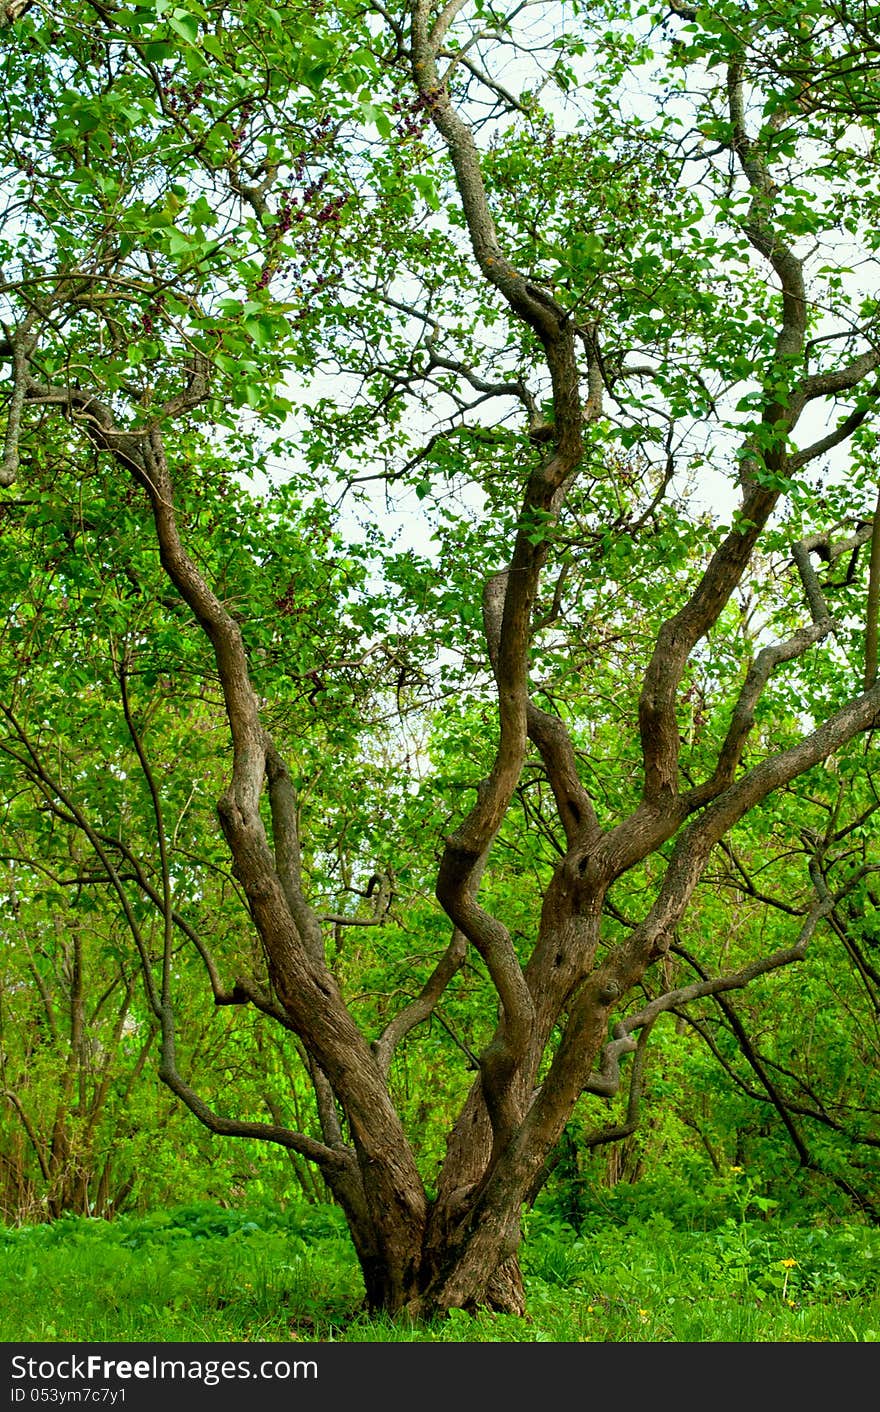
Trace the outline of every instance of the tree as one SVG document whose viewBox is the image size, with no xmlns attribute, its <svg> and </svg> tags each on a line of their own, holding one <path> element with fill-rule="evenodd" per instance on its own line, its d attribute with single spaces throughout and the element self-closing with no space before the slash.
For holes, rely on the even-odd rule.
<svg viewBox="0 0 880 1412">
<path fill-rule="evenodd" d="M 877 19 L 872 6 L 626 5 L 499 8 L 479 0 L 385 6 L 66 2 L 58 12 L 6 10 L 3 155 L 9 181 L 3 256 L 7 423 L 3 469 L 9 662 L 5 754 L 48 814 L 82 831 L 138 947 L 149 1010 L 161 1027 L 161 1079 L 213 1133 L 280 1144 L 316 1165 L 347 1215 L 371 1306 L 422 1313 L 483 1304 L 520 1309 L 520 1220 L 582 1095 L 611 1096 L 661 1012 L 743 987 L 799 959 L 833 905 L 821 888 L 780 946 L 673 989 L 655 985 L 712 855 L 746 818 L 872 733 L 878 713 L 876 472 L 870 428 L 877 400 L 876 206 Z M 364 808 L 347 786 L 376 747 L 356 718 L 363 703 L 425 710 L 439 683 L 448 778 L 476 792 L 441 844 L 435 892 L 452 934 L 439 957 L 422 950 L 417 992 L 377 1030 L 362 1026 L 325 949 L 327 925 L 391 923 L 381 869 L 360 889 L 379 909 L 321 921 L 333 816 Z M 182 937 L 202 955 L 217 1005 L 250 1005 L 295 1039 L 314 1092 L 319 1135 L 241 1117 L 207 1101 L 176 1055 L 173 956 Z M 95 665 L 118 694 L 117 720 L 140 775 L 131 842 L 110 798 L 78 778 L 70 749 L 57 769 L 40 689 L 69 664 L 30 652 L 72 584 L 94 620 Z M 470 964 L 490 993 L 475 1076 L 429 1186 L 392 1097 L 394 1057 Z M 187 911 L 202 902 L 179 840 L 181 772 L 199 787 L 219 769 L 218 709 L 231 751 L 216 812 L 258 952 L 236 935 L 227 981 Z M 397 551 L 373 525 L 350 572 L 325 506 L 374 480 L 432 515 L 438 555 Z M 157 770 L 146 733 L 163 691 L 157 649 L 220 688 L 174 724 L 177 757 Z M 291 516 L 290 493 L 251 498 L 238 477 L 279 453 L 290 457 L 302 504 Z M 344 784 L 305 808 L 294 787 L 303 758 L 324 751 Z M 356 872 L 389 846 L 376 816 L 349 857 Z M 383 819 L 420 817 L 389 769 Z M 47 549 L 23 571 L 14 545 L 35 519 Z M 319 626 L 321 564 L 334 610 Z M 158 950 L 140 915 L 149 905 L 159 916 Z M 529 881 L 501 886 L 518 862 Z"/>
</svg>

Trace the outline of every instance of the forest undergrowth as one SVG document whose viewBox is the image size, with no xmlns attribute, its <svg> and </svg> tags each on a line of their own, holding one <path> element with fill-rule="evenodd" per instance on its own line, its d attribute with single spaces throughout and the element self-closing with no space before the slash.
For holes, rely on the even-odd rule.
<svg viewBox="0 0 880 1412">
<path fill-rule="evenodd" d="M 641 1212 L 632 1200 L 588 1213 L 579 1230 L 552 1208 L 532 1212 L 522 1253 L 528 1304 L 527 1317 L 454 1311 L 446 1320 L 416 1324 L 364 1312 L 362 1279 L 340 1212 L 329 1204 L 231 1210 L 207 1201 L 108 1221 L 69 1216 L 47 1224 L 0 1229 L 0 1275 L 6 1295 L 0 1318 L 0 1340 L 7 1342 L 392 1342 L 397 1341 L 494 1342 L 880 1342 L 880 1231 L 852 1220 L 798 1222 L 744 1202 L 728 1212 L 707 1209 L 705 1224 L 698 1224 L 693 1206 L 676 1215 Z"/>
</svg>

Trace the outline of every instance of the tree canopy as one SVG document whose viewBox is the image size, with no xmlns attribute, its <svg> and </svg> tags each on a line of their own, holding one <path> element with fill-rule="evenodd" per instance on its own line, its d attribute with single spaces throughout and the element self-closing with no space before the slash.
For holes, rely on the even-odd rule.
<svg viewBox="0 0 880 1412">
<path fill-rule="evenodd" d="M 132 1006 L 168 1089 L 211 1133 L 277 1145 L 316 1168 L 346 1212 L 371 1304 L 394 1311 L 521 1305 L 520 1222 L 577 1120 L 588 1148 L 633 1132 L 655 1023 L 669 1011 L 778 1116 L 798 1158 L 869 1210 L 869 1186 L 834 1144 L 871 1156 L 880 1138 L 863 1068 L 876 1062 L 874 774 L 880 561 L 877 472 L 880 10 L 870 4 L 490 3 L 484 0 L 392 4 L 62 0 L 53 10 L 15 0 L 2 10 L 4 220 L 2 234 L 2 712 L 3 846 L 10 884 L 5 945 L 31 948 L 30 983 L 50 1030 L 62 981 L 73 1051 L 84 1053 L 80 939 L 96 937 L 121 1036 Z M 261 1095 L 225 1082 L 190 1011 L 200 977 L 234 1048 L 240 1011 L 275 1054 Z M 790 992 L 812 1024 L 847 1036 L 830 1078 L 773 1025 Z M 59 919 L 73 949 L 51 983 L 37 942 Z M 418 1051 L 415 1105 L 405 1068 Z"/>
</svg>

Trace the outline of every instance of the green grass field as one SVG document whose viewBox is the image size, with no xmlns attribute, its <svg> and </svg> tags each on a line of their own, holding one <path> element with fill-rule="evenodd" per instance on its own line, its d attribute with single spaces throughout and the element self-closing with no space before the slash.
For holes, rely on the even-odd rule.
<svg viewBox="0 0 880 1412">
<path fill-rule="evenodd" d="M 560 1220 L 533 1215 L 523 1253 L 529 1305 L 528 1317 L 454 1314 L 445 1322 L 415 1327 L 362 1313 L 360 1276 L 339 1212 L 326 1206 L 234 1212 L 204 1203 L 110 1223 L 70 1217 L 49 1225 L 0 1230 L 0 1274 L 5 1294 L 0 1320 L 0 1340 L 7 1342 L 239 1342 L 313 1341 L 616 1342 L 880 1342 L 880 1231 L 851 1222 L 828 1227 L 730 1219 L 709 1230 L 676 1230 L 668 1220 L 608 1222 L 580 1235 Z"/>
</svg>

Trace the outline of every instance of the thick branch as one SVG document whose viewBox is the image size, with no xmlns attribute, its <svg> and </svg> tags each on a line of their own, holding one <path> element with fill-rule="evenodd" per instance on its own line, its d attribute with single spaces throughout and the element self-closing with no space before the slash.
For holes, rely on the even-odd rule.
<svg viewBox="0 0 880 1412">
<path fill-rule="evenodd" d="M 803 538 L 800 542 L 806 552 L 816 553 L 819 558 L 831 566 L 843 555 L 849 554 L 851 558 L 856 555 L 863 545 L 871 539 L 873 532 L 873 519 L 858 522 L 855 531 L 845 539 L 833 541 L 831 537 L 833 530 L 817 532 Z"/>
<path fill-rule="evenodd" d="M 268 788 L 274 840 L 275 863 L 288 905 L 294 918 L 305 948 L 312 960 L 320 964 L 324 959 L 324 945 L 320 922 L 315 912 L 307 902 L 302 887 L 302 870 L 296 797 L 287 767 L 273 743 L 267 741 L 266 760 Z"/>
<path fill-rule="evenodd" d="M 560 819 L 570 847 L 583 841 L 585 833 L 592 837 L 598 832 L 598 823 L 592 801 L 580 778 L 571 738 L 563 722 L 557 717 L 538 708 L 529 697 L 527 701 L 527 733 L 541 754 L 553 793 Z M 492 576 L 485 586 L 483 598 L 484 624 L 488 649 L 493 668 L 497 670 L 502 630 L 502 608 L 509 578 L 507 571 Z"/>
<path fill-rule="evenodd" d="M 544 347 L 553 387 L 555 447 L 539 471 L 532 476 L 526 489 L 513 556 L 501 600 L 501 627 L 493 663 L 498 693 L 500 736 L 494 764 L 471 812 L 448 841 L 438 874 L 437 895 L 452 921 L 482 954 L 503 1005 L 503 1021 L 497 1037 L 482 1059 L 484 1087 L 497 1134 L 515 1119 L 509 1108 L 510 1076 L 528 1047 L 533 1005 L 507 929 L 482 909 L 475 900 L 477 874 L 508 809 L 521 772 L 527 742 L 528 656 L 532 609 L 540 571 L 546 556 L 545 530 L 556 518 L 566 483 L 579 463 L 582 449 L 579 375 L 574 352 L 574 333 L 564 311 L 548 293 L 530 284 L 503 255 L 489 206 L 478 152 L 471 132 L 455 110 L 437 67 L 437 56 L 445 30 L 457 11 L 454 3 L 432 27 L 428 0 L 416 0 L 412 17 L 413 76 L 427 110 L 449 151 L 476 262 L 486 279 L 500 291 L 512 311 L 532 327 Z"/>
<path fill-rule="evenodd" d="M 880 687 L 874 687 L 794 746 L 764 761 L 733 785 L 682 833 L 677 843 L 656 901 L 645 921 L 607 955 L 605 960 L 582 985 L 571 1006 L 568 1021 L 548 1073 L 531 1106 L 480 1195 L 479 1213 L 490 1226 L 493 1212 L 504 1207 L 511 1182 L 528 1190 L 546 1153 L 558 1139 L 565 1116 L 591 1076 L 590 1058 L 601 1050 L 600 1034 L 605 1030 L 610 1009 L 636 984 L 652 961 L 668 950 L 672 934 L 697 884 L 712 848 L 750 808 L 840 747 L 860 731 L 873 727 L 880 712 Z M 821 902 L 805 923 L 798 943 L 788 951 L 794 961 L 825 904 Z"/>
<path fill-rule="evenodd" d="M 733 135 L 733 148 L 752 191 L 752 201 L 743 227 L 752 244 L 771 264 L 780 282 L 782 293 L 782 322 L 777 334 L 776 359 L 792 360 L 802 353 L 806 328 L 806 301 L 802 264 L 772 227 L 770 217 L 777 192 L 758 145 L 749 138 L 746 128 L 743 89 L 743 64 L 736 60 L 728 67 L 728 103 Z M 781 418 L 787 422 L 789 431 L 797 415 L 786 404 L 773 402 L 764 411 L 764 421 L 772 425 Z"/>
<path fill-rule="evenodd" d="M 815 373 L 803 379 L 800 386 L 801 394 L 806 402 L 819 397 L 830 396 L 857 386 L 866 376 L 880 365 L 880 349 L 870 349 L 853 360 L 844 367 L 824 372 Z"/>
<path fill-rule="evenodd" d="M 0 486 L 7 487 L 13 485 L 17 477 L 19 465 L 19 440 L 21 428 L 21 419 L 30 380 L 29 361 L 36 344 L 37 336 L 32 327 L 37 314 L 33 310 L 25 319 L 13 338 L 11 346 L 12 360 L 12 384 L 3 449 L 3 458 L 0 467 Z"/>
<path fill-rule="evenodd" d="M 645 774 L 644 799 L 656 807 L 670 808 L 678 792 L 678 760 L 680 743 L 675 712 L 677 691 L 690 652 L 717 620 L 746 567 L 754 547 L 778 499 L 778 490 L 762 487 L 753 470 L 743 475 L 744 498 L 737 523 L 714 555 L 692 597 L 682 610 L 662 626 L 645 678 L 639 706 L 640 726 Z M 744 113 L 742 65 L 731 63 L 728 73 L 728 100 L 733 133 L 733 147 L 753 194 L 744 229 L 754 247 L 770 262 L 782 289 L 782 320 L 776 336 L 774 381 L 790 387 L 781 398 L 775 385 L 768 393 L 761 420 L 774 434 L 762 458 L 768 469 L 779 471 L 786 465 L 785 438 L 795 425 L 805 401 L 801 389 L 793 393 L 794 364 L 803 351 L 806 328 L 806 301 L 802 264 L 773 229 L 770 219 L 776 191 L 758 148 L 747 136 Z M 754 445 L 745 446 L 742 466 L 756 467 Z"/>
<path fill-rule="evenodd" d="M 108 408 L 72 390 L 51 390 L 41 399 L 62 407 L 100 449 L 107 449 L 146 492 L 151 505 L 163 570 L 189 607 L 214 649 L 233 745 L 232 782 L 218 805 L 223 828 L 265 949 L 273 989 L 290 1021 L 316 1060 L 345 1110 L 364 1176 L 365 1200 L 384 1230 L 393 1228 L 392 1240 L 409 1246 L 419 1239 L 425 1217 L 425 1191 L 398 1116 L 372 1054 L 345 1005 L 334 977 L 307 953 L 277 871 L 259 809 L 270 743 L 261 724 L 240 627 L 203 579 L 180 540 L 173 500 L 173 488 L 158 427 L 137 436 L 118 429 Z M 173 1016 L 153 992 L 150 1003 L 162 1021 L 164 1052 L 162 1077 L 209 1127 L 215 1118 L 182 1081 L 173 1060 Z M 94 829 L 88 834 L 129 913 L 127 898 Z M 150 985 L 149 959 L 143 949 L 144 973 Z M 228 1128 L 230 1135 L 241 1135 L 241 1129 Z"/>
<path fill-rule="evenodd" d="M 676 715 L 676 696 L 685 667 L 695 645 L 714 626 L 744 572 L 758 538 L 776 504 L 779 491 L 757 487 L 747 492 L 740 517 L 715 553 L 687 604 L 661 626 L 654 652 L 647 669 L 639 703 L 639 719 L 645 775 L 644 798 L 648 804 L 670 809 L 677 795 L 680 740 Z"/>
<path fill-rule="evenodd" d="M 544 476 L 558 486 L 581 457 L 581 414 L 578 371 L 574 354 L 574 332 L 565 310 L 549 292 L 536 286 L 514 268 L 501 249 L 483 181 L 480 159 L 471 131 L 453 107 L 446 82 L 440 79 L 436 60 L 445 29 L 458 7 L 454 0 L 444 13 L 444 20 L 431 27 L 429 0 L 415 0 L 412 18 L 413 76 L 428 112 L 449 151 L 475 258 L 484 277 L 500 291 L 510 308 L 536 332 L 544 347 L 553 384 L 555 424 L 558 454 L 545 467 Z"/>
<path fill-rule="evenodd" d="M 618 1024 L 614 1029 L 614 1037 L 603 1048 L 598 1069 L 589 1075 L 584 1086 L 584 1091 L 596 1095 L 609 1098 L 617 1093 L 620 1083 L 620 1059 L 624 1054 L 634 1052 L 637 1048 L 637 1043 L 622 1025 Z"/>
<path fill-rule="evenodd" d="M 482 175 L 480 158 L 471 131 L 452 105 L 446 80 L 440 78 L 436 61 L 445 35 L 459 7 L 453 0 L 432 25 L 430 0 L 416 0 L 412 14 L 413 77 L 427 110 L 450 155 L 474 256 L 483 275 L 502 295 L 512 311 L 533 329 L 544 347 L 553 387 L 555 447 L 527 487 L 512 561 L 502 596 L 501 626 L 493 665 L 498 689 L 500 736 L 495 762 L 471 812 L 448 841 L 438 875 L 437 894 L 449 917 L 483 955 L 503 1005 L 503 1025 L 484 1061 L 484 1085 L 490 1102 L 493 1090 L 498 1103 L 508 1088 L 512 1067 L 526 1051 L 532 1012 L 531 998 L 507 930 L 475 903 L 475 879 L 509 806 L 520 775 L 527 742 L 527 659 L 532 607 L 546 550 L 542 534 L 557 515 L 565 484 L 578 465 L 582 451 L 579 376 L 574 350 L 574 332 L 563 308 L 547 292 L 534 286 L 513 267 L 501 250 Z M 501 1119 L 497 1111 L 493 1119 L 497 1130 Z"/>
<path fill-rule="evenodd" d="M 161 436 L 156 429 L 149 434 L 142 459 L 142 469 L 135 473 L 150 498 L 163 568 L 208 637 L 214 650 L 233 743 L 232 781 L 224 812 L 228 820 L 230 807 L 240 812 L 257 841 L 266 849 L 265 832 L 259 819 L 259 801 L 264 777 L 266 742 L 250 677 L 241 629 L 205 582 L 185 550 L 179 536 L 173 502 L 173 492 Z"/>
<path fill-rule="evenodd" d="M 800 577 L 814 624 L 830 626 L 830 614 L 817 576 L 810 561 L 807 545 L 802 540 L 792 544 L 792 555 Z"/>
</svg>

